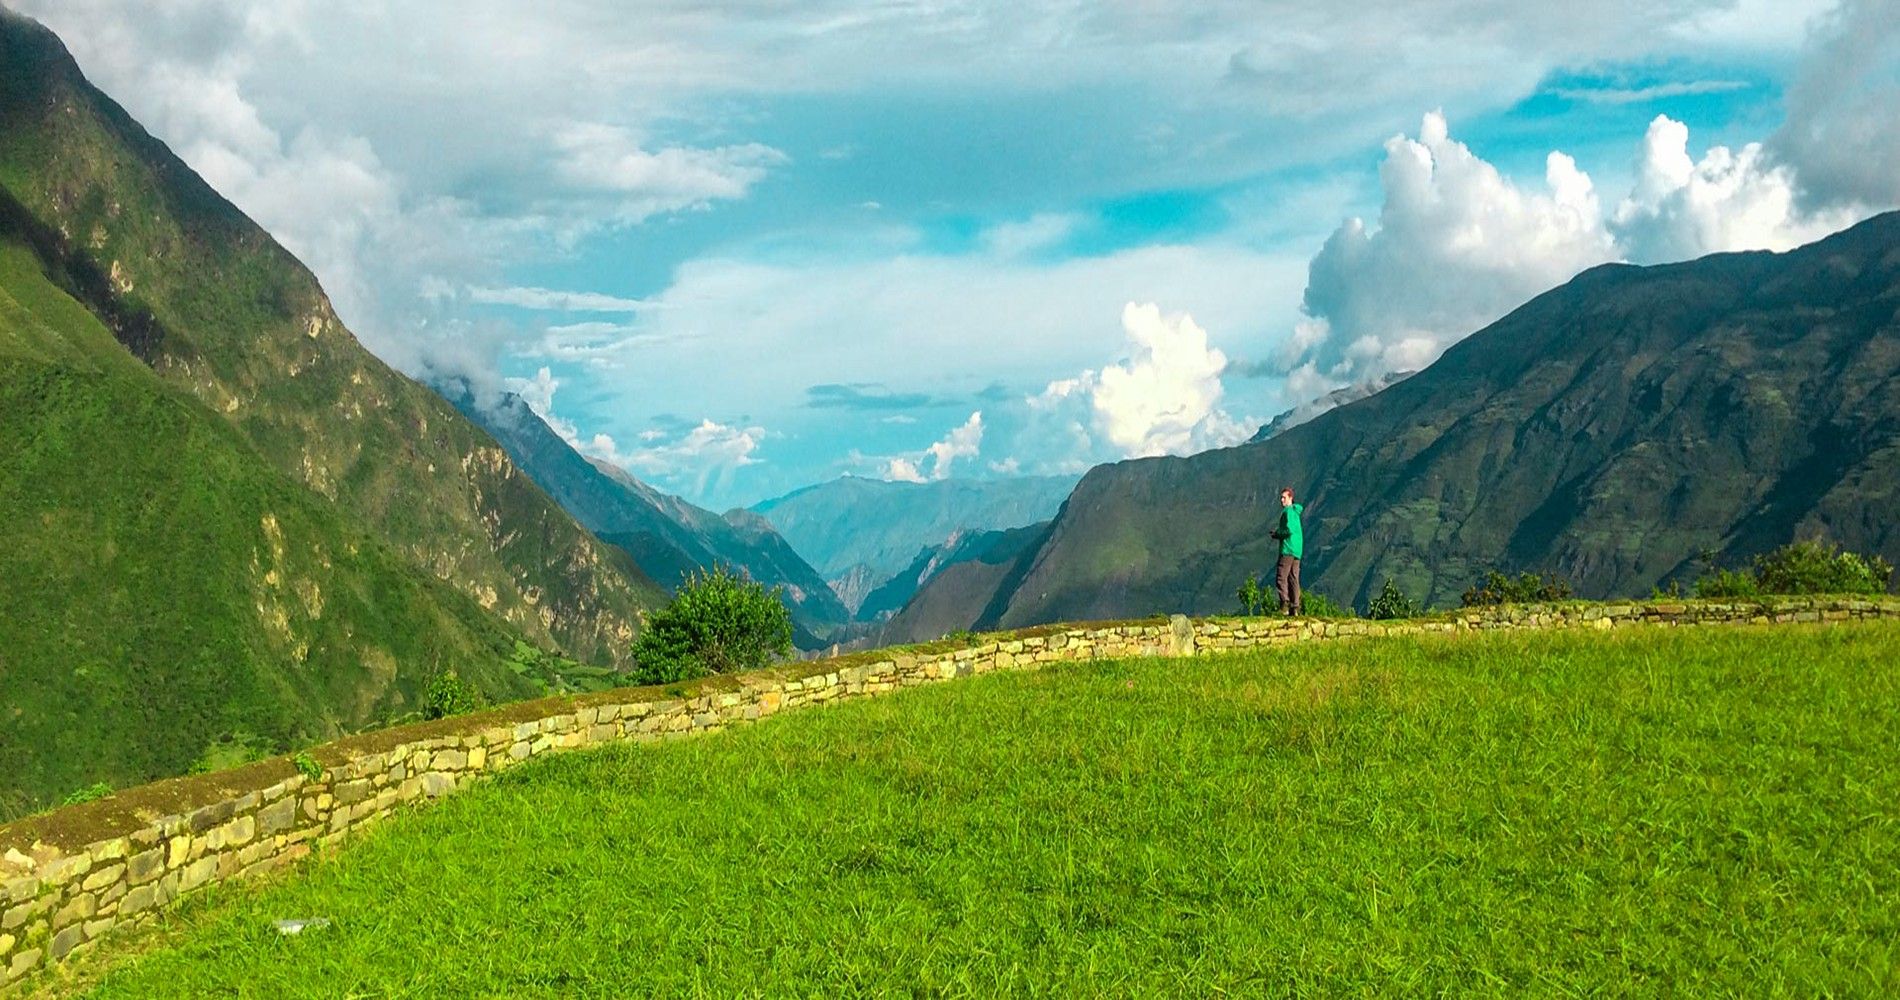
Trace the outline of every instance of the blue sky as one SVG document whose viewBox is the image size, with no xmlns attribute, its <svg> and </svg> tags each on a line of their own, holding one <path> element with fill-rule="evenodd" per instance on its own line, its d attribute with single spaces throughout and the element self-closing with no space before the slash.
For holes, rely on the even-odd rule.
<svg viewBox="0 0 1900 1000">
<path fill-rule="evenodd" d="M 230 0 L 4 0 L 56 28 L 93 79 L 311 266 L 364 343 L 411 374 L 455 373 L 522 394 L 579 447 L 709 507 L 745 504 L 841 473 L 906 478 L 1076 472 L 1101 461 L 1230 445 L 1278 412 L 1346 383 L 1428 363 L 1444 346 L 1590 264 L 1797 244 L 1900 201 L 1891 100 L 1900 94 L 1900 46 L 1888 1 L 1583 0 L 1546 9 L 1498 0 L 1418 0 L 1335 11 L 1279 0 L 1190 3 L 641 3 L 251 5 Z"/>
</svg>

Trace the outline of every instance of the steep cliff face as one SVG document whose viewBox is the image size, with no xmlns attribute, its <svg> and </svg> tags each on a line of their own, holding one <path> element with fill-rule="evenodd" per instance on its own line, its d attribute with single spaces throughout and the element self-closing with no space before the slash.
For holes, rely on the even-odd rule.
<svg viewBox="0 0 1900 1000">
<path fill-rule="evenodd" d="M 1078 486 L 1044 539 L 985 605 L 984 626 L 1227 609 L 1239 580 L 1270 565 L 1277 489 L 1292 484 L 1307 505 L 1307 586 L 1361 604 L 1390 576 L 1417 598 L 1448 603 L 1488 568 L 1555 570 L 1591 596 L 1642 594 L 1658 583 L 1691 575 L 1705 549 L 1732 563 L 1798 536 L 1825 533 L 1851 548 L 1900 559 L 1900 214 L 1887 214 L 1792 253 L 1727 254 L 1661 267 L 1605 266 L 1586 273 L 1464 340 L 1425 371 L 1263 442 L 1194 456 L 1125 462 L 1092 470 Z"/>
<path fill-rule="evenodd" d="M 521 639 L 607 665 L 626 657 L 641 605 L 663 597 L 622 552 L 600 544 L 513 466 L 497 443 L 433 394 L 381 364 L 336 320 L 311 274 L 85 81 L 56 39 L 34 23 L 0 9 L 0 688 L 0 816 L 36 807 L 95 780 L 125 785 L 183 772 L 217 743 L 277 749 L 415 712 L 429 678 L 451 668 L 497 700 L 539 693 L 534 677 L 509 665 Z"/>
<path fill-rule="evenodd" d="M 57 39 L 28 19 L 0 11 L 0 188 L 29 225 L 51 237 L 39 250 L 73 278 L 73 293 L 131 354 L 226 420 L 267 461 L 347 513 L 405 557 L 538 641 L 584 659 L 615 663 L 624 657 L 640 607 L 657 593 L 624 556 L 600 545 L 512 464 L 496 443 L 429 390 L 392 370 L 363 348 L 337 318 L 310 272 L 85 79 Z"/>
</svg>

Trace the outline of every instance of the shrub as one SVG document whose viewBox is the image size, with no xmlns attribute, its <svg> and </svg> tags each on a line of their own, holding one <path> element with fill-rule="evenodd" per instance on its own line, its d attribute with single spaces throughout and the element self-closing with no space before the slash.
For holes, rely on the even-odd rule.
<svg viewBox="0 0 1900 1000">
<path fill-rule="evenodd" d="M 1240 614 L 1244 616 L 1259 615 L 1262 611 L 1268 595 L 1260 586 L 1256 576 L 1249 574 L 1237 591 L 1236 595 L 1240 603 Z"/>
<path fill-rule="evenodd" d="M 293 767 L 307 779 L 311 781 L 318 781 L 322 775 L 322 768 L 320 764 L 308 751 L 299 750 L 290 757 Z"/>
<path fill-rule="evenodd" d="M 1390 620 L 1416 617 L 1422 610 L 1388 578 L 1384 583 L 1380 592 L 1370 602 L 1367 607 L 1367 617 L 1376 620 Z"/>
<path fill-rule="evenodd" d="M 436 719 L 473 712 L 484 707 L 485 701 L 480 691 L 469 682 L 459 677 L 455 670 L 449 668 L 432 678 L 425 691 L 423 711 L 426 719 Z"/>
<path fill-rule="evenodd" d="M 114 790 L 111 784 L 101 781 L 77 789 L 65 796 L 61 802 L 61 806 L 71 806 L 93 801 L 106 797 L 112 794 Z"/>
<path fill-rule="evenodd" d="M 757 581 L 742 577 L 721 566 L 693 574 L 679 589 L 671 603 L 651 616 L 633 645 L 636 683 L 665 684 L 700 676 L 759 668 L 792 650 L 792 622 L 778 588 L 769 589 Z"/>
<path fill-rule="evenodd" d="M 1755 577 L 1761 592 L 1773 594 L 1884 594 L 1893 572 L 1893 567 L 1877 556 L 1867 557 L 1851 552 L 1841 551 L 1835 544 L 1822 540 L 1796 541 L 1755 559 Z"/>
<path fill-rule="evenodd" d="M 1303 592 L 1301 599 L 1304 612 L 1309 616 L 1327 618 L 1350 618 L 1355 616 L 1353 609 L 1348 606 L 1344 606 L 1323 594 L 1312 592 Z"/>
<path fill-rule="evenodd" d="M 1894 568 L 1879 556 L 1865 556 L 1841 550 L 1831 542 L 1818 539 L 1794 542 L 1756 557 L 1751 570 L 1714 569 L 1696 580 L 1696 594 L 1703 598 L 1749 598 L 1765 595 L 1836 594 L 1884 594 Z"/>
<path fill-rule="evenodd" d="M 1524 603 L 1545 603 L 1569 599 L 1572 595 L 1572 589 L 1567 581 L 1557 575 L 1528 572 L 1513 577 L 1493 569 L 1487 573 L 1483 582 L 1467 590 L 1462 596 L 1463 606 L 1469 607 Z"/>
</svg>

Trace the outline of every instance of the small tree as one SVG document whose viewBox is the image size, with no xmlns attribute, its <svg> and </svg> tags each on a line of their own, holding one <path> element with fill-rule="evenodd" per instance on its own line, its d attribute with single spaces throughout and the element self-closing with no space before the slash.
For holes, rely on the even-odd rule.
<svg viewBox="0 0 1900 1000">
<path fill-rule="evenodd" d="M 472 712 L 484 707 L 485 701 L 479 689 L 469 682 L 459 677 L 458 673 L 452 668 L 437 674 L 430 680 L 424 695 L 423 713 L 425 718 L 433 720 Z"/>
<path fill-rule="evenodd" d="M 1264 603 L 1265 596 L 1255 575 L 1249 574 L 1243 583 L 1238 589 L 1236 595 L 1240 603 L 1242 615 L 1250 616 L 1260 614 Z"/>
<path fill-rule="evenodd" d="M 770 588 L 721 566 L 692 574 L 680 587 L 671 603 L 651 616 L 634 644 L 635 680 L 643 684 L 671 683 L 699 676 L 760 668 L 792 650 L 792 621 L 778 588 Z"/>
<path fill-rule="evenodd" d="M 1824 539 L 1793 542 L 1756 557 L 1752 570 L 1712 569 L 1696 581 L 1696 593 L 1703 598 L 1750 598 L 1766 594 L 1794 595 L 1807 594 L 1883 594 L 1893 573 L 1893 567 L 1879 556 L 1865 556 L 1842 550 Z"/>
<path fill-rule="evenodd" d="M 1380 592 L 1367 605 L 1367 617 L 1376 620 L 1392 620 L 1416 617 L 1420 613 L 1420 609 L 1403 591 L 1399 590 L 1392 580 L 1386 579 Z"/>
</svg>

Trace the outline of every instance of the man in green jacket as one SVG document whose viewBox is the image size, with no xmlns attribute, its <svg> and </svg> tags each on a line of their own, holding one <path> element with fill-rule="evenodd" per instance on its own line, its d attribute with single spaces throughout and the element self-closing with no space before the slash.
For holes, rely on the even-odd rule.
<svg viewBox="0 0 1900 1000">
<path fill-rule="evenodd" d="M 1282 543 L 1276 569 L 1276 582 L 1280 614 L 1298 615 L 1303 613 L 1300 579 L 1300 564 L 1303 552 L 1302 505 L 1295 502 L 1293 488 L 1287 487 L 1280 492 L 1280 502 L 1283 509 L 1278 526 L 1269 535 Z"/>
</svg>

